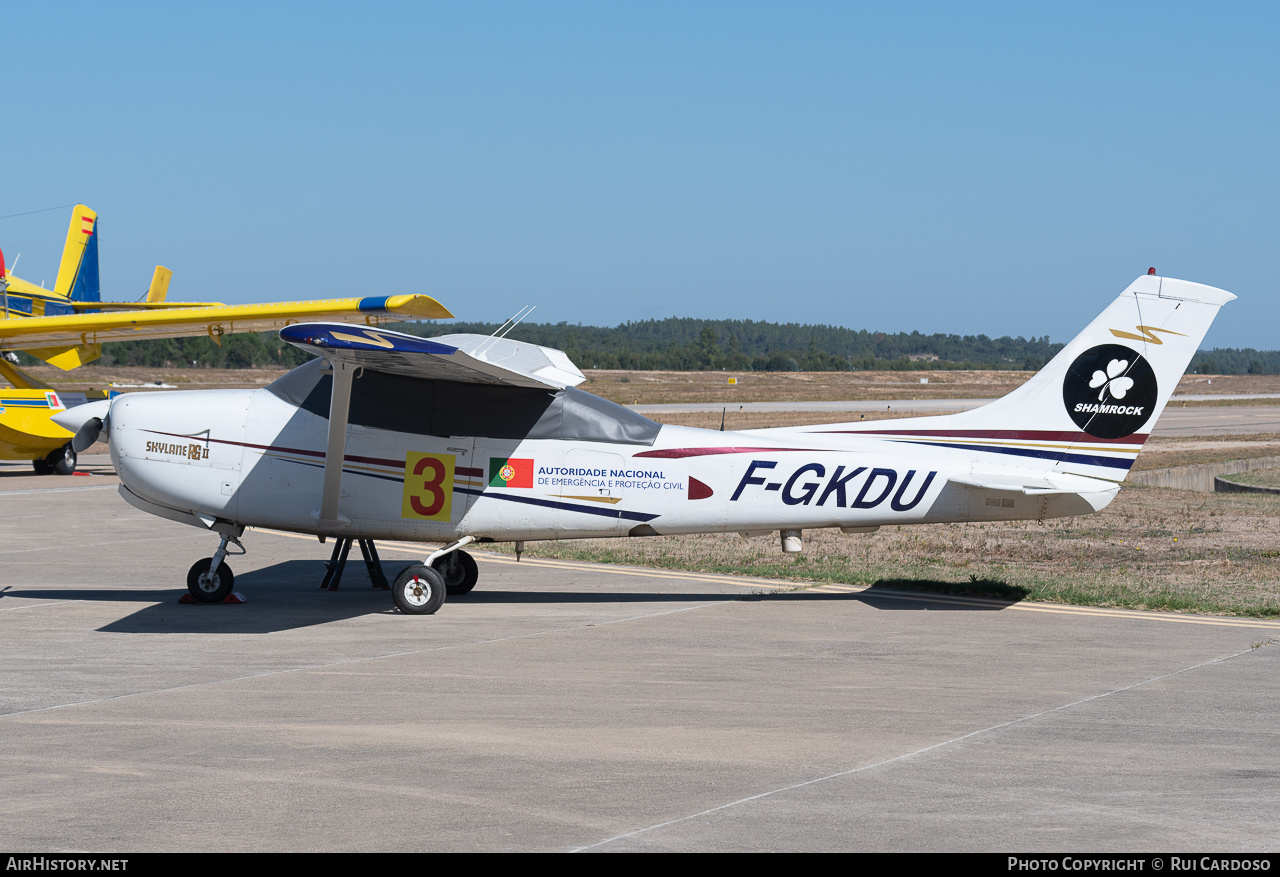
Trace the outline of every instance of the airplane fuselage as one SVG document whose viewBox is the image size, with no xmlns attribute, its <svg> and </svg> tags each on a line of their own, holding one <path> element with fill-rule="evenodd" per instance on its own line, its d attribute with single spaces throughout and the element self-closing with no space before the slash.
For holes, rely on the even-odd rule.
<svg viewBox="0 0 1280 877">
<path fill-rule="evenodd" d="M 479 566 L 463 547 L 476 542 L 532 540 L 712 533 L 779 534 L 783 552 L 800 551 L 802 531 L 824 527 L 864 533 L 886 525 L 1047 519 L 1096 512 L 1111 502 L 1217 311 L 1235 296 L 1222 290 L 1148 273 L 1134 282 L 1024 386 L 978 409 L 933 417 L 731 432 L 664 426 L 577 388 L 587 377 L 560 351 L 502 337 L 459 334 L 424 338 L 387 330 L 315 322 L 286 326 L 281 339 L 318 357 L 259 390 L 127 395 L 58 415 L 58 424 L 76 430 L 73 449 L 107 435 L 124 498 L 144 511 L 218 533 L 219 548 L 188 571 L 187 591 L 196 602 L 214 603 L 233 598 L 234 574 L 224 561 L 249 526 L 336 537 L 325 586 L 331 587 L 356 539 L 374 580 L 384 579 L 372 539 L 447 543 L 399 573 L 389 589 L 399 611 L 431 615 L 443 605 L 445 593 L 461 596 L 476 586 Z"/>
<path fill-rule="evenodd" d="M 854 531 L 892 524 L 1037 519 L 1093 512 L 1108 504 L 1118 488 L 1113 483 L 1063 474 L 1056 481 L 1079 489 L 1032 495 L 1016 490 L 985 490 L 951 483 L 973 471 L 973 453 L 954 449 L 905 445 L 874 436 L 728 432 L 659 425 L 635 442 L 419 434 L 352 424 L 348 429 L 337 523 L 319 517 L 328 420 L 265 390 L 125 395 L 115 400 L 111 415 L 110 452 L 125 489 L 138 499 L 197 519 L 323 535 L 444 542 L 463 536 L 496 541 L 838 528 Z M 1002 467 L 1012 485 L 1043 477 L 1043 473 L 1012 466 Z"/>
</svg>

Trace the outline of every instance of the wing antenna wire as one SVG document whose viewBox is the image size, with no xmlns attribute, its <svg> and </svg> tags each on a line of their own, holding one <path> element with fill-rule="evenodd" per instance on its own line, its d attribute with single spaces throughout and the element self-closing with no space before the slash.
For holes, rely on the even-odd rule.
<svg viewBox="0 0 1280 877">
<path fill-rule="evenodd" d="M 497 334 L 497 337 L 504 338 L 511 331 L 530 314 L 536 309 L 536 305 L 531 305 L 524 308 L 515 316 L 507 321 L 512 324 L 503 332 L 500 326 L 500 334 Z"/>
<path fill-rule="evenodd" d="M 508 318 L 492 333 L 490 337 L 501 337 L 499 334 L 510 324 L 518 318 L 524 313 L 525 308 L 521 308 L 516 314 Z"/>
</svg>

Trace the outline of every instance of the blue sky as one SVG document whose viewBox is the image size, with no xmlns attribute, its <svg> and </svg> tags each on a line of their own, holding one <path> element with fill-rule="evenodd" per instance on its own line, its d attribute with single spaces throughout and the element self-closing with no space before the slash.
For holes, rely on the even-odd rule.
<svg viewBox="0 0 1280 877">
<path fill-rule="evenodd" d="M 735 2 L 236 4 L 104 4 L 47 12 L 40 3 L 7 10 L 0 217 L 83 201 L 100 213 L 103 293 L 121 299 L 140 296 L 157 262 L 175 269 L 171 297 L 238 302 L 417 292 L 435 295 L 462 319 L 500 321 L 526 303 L 539 305 L 532 319 L 608 325 L 669 315 L 829 323 L 869 329 L 1071 337 L 1146 267 L 1236 292 L 1204 344 L 1280 348 L 1280 301 L 1267 274 L 1279 237 L 1280 7 L 1274 4 L 1086 3 L 930 4 Z M 52 281 L 70 209 L 0 219 L 0 246 L 26 279 Z"/>
</svg>

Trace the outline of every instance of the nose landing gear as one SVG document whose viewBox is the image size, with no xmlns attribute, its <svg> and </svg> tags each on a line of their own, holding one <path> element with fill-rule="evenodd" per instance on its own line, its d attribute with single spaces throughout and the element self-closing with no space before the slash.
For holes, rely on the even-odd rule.
<svg viewBox="0 0 1280 877">
<path fill-rule="evenodd" d="M 233 544 L 240 549 L 234 556 L 244 555 L 247 551 L 237 538 L 228 535 L 224 535 L 218 548 L 212 557 L 199 560 L 191 568 L 187 577 L 187 588 L 192 598 L 201 603 L 221 603 L 231 594 L 234 584 L 234 576 L 223 560 L 229 554 L 228 545 Z"/>
<path fill-rule="evenodd" d="M 460 548 L 476 540 L 474 536 L 465 536 L 428 556 L 423 563 L 410 566 L 399 574 L 392 588 L 393 599 L 399 611 L 409 614 L 433 614 L 441 607 L 447 595 L 462 595 L 473 589 L 478 578 L 478 568 L 474 559 Z"/>
</svg>

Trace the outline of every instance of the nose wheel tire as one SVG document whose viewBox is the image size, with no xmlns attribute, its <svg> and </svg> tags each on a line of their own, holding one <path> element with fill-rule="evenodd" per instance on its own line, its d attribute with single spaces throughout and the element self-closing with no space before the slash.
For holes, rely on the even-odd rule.
<svg viewBox="0 0 1280 877">
<path fill-rule="evenodd" d="M 231 594 L 234 583 L 234 577 L 230 569 L 224 562 L 220 564 L 215 572 L 210 572 L 212 557 L 197 561 L 190 569 L 187 579 L 187 589 L 195 600 L 202 603 L 218 603 L 223 601 Z"/>
<path fill-rule="evenodd" d="M 444 580 L 446 592 L 450 597 L 466 594 L 474 588 L 478 580 L 478 567 L 473 557 L 465 551 L 457 550 L 434 561 L 432 567 L 440 573 Z"/>
<path fill-rule="evenodd" d="M 418 615 L 433 614 L 444 604 L 446 592 L 445 578 L 435 569 L 421 564 L 416 564 L 407 568 L 398 575 L 392 588 L 392 596 L 397 607 L 402 613 Z"/>
</svg>

